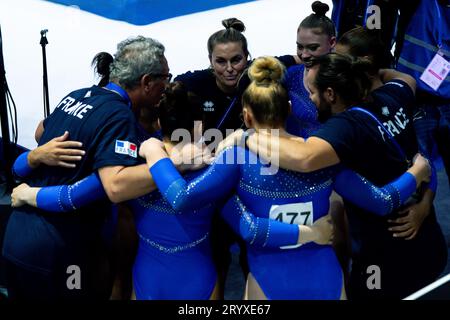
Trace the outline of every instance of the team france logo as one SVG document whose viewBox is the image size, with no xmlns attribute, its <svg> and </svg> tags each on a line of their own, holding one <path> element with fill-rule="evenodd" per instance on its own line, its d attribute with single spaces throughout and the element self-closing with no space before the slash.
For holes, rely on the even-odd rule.
<svg viewBox="0 0 450 320">
<path fill-rule="evenodd" d="M 115 153 L 127 155 L 137 158 L 137 145 L 128 141 L 116 140 L 115 147 Z"/>
</svg>

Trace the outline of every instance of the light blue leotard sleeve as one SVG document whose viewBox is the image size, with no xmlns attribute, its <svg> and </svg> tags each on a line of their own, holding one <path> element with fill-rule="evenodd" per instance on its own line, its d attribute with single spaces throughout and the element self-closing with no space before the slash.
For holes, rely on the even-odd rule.
<svg viewBox="0 0 450 320">
<path fill-rule="evenodd" d="M 89 176 L 71 185 L 61 185 L 45 187 L 41 188 L 36 197 L 37 207 L 50 212 L 63 212 L 72 211 L 96 201 L 104 198 L 107 196 L 104 190 L 99 177 L 97 173 L 94 173 Z"/>
<path fill-rule="evenodd" d="M 166 158 L 159 161 L 150 168 L 153 179 L 164 197 L 176 211 L 202 206 L 222 198 L 235 188 L 240 177 L 240 171 L 236 161 L 228 161 L 246 152 L 241 148 L 228 148 L 218 156 L 216 160 L 202 175 L 188 183 L 184 179 L 177 170 L 170 159 Z M 233 196 L 225 205 L 222 210 L 222 215 L 235 231 L 251 244 L 260 246 L 275 247 L 292 244 L 297 244 L 299 230 L 297 225 L 291 225 L 270 219 L 257 217 L 249 213 L 243 204 L 237 196 Z"/>
<path fill-rule="evenodd" d="M 97 173 L 94 173 L 89 176 L 71 185 L 61 185 L 44 187 L 39 190 L 36 200 L 38 208 L 52 212 L 62 212 L 73 211 L 99 199 L 106 197 L 106 194 L 104 190 L 99 177 Z M 27 158 L 29 151 L 21 154 L 14 163 L 13 168 L 13 173 L 20 178 L 24 178 L 30 175 L 33 170 L 28 164 Z"/>
<path fill-rule="evenodd" d="M 398 178 L 390 183 L 382 187 L 377 187 L 371 183 L 365 178 L 358 174 L 348 169 L 342 169 L 335 178 L 334 183 L 335 191 L 345 199 L 351 202 L 359 207 L 372 212 L 378 215 L 382 216 L 386 215 L 401 206 L 416 190 L 416 181 L 414 176 L 410 173 L 406 172 Z"/>
<path fill-rule="evenodd" d="M 239 197 L 239 196 L 235 195 L 230 198 L 221 210 L 221 215 L 224 219 L 231 227 L 235 233 L 239 234 L 243 239 L 251 245 L 274 248 L 277 248 L 281 246 L 298 244 L 299 229 L 297 224 L 289 224 L 266 218 L 257 217 L 247 210 L 246 206 L 242 202 Z"/>
<path fill-rule="evenodd" d="M 236 157 L 244 153 L 242 148 L 236 147 L 232 147 L 224 150 L 203 174 L 188 183 L 181 175 L 169 158 L 162 159 L 155 164 L 150 168 L 150 172 L 162 195 L 176 211 L 201 207 L 205 205 L 224 198 L 236 187 L 240 177 L 240 169 Z"/>
</svg>

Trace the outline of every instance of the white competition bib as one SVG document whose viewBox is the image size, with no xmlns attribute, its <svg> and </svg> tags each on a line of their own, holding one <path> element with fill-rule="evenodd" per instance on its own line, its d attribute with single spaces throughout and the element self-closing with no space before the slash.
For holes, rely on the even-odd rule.
<svg viewBox="0 0 450 320">
<path fill-rule="evenodd" d="M 439 87 L 446 78 L 450 70 L 450 63 L 444 58 L 440 54 L 436 54 L 421 76 L 420 79 L 434 90 L 437 91 Z"/>
<path fill-rule="evenodd" d="M 290 224 L 305 225 L 311 226 L 313 223 L 313 204 L 311 200 L 310 202 L 300 203 L 296 203 L 281 205 L 272 205 L 269 215 L 270 219 Z M 292 245 L 280 247 L 280 249 L 291 249 L 300 247 L 303 244 L 298 244 L 296 245 Z"/>
</svg>

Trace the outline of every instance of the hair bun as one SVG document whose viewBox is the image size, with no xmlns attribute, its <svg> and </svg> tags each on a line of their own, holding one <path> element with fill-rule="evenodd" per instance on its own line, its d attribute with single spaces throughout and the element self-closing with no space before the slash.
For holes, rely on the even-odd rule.
<svg viewBox="0 0 450 320">
<path fill-rule="evenodd" d="M 319 16 L 325 16 L 325 14 L 329 11 L 329 7 L 327 4 L 320 1 L 316 1 L 312 3 L 312 6 L 311 6 L 314 13 Z"/>
<path fill-rule="evenodd" d="M 244 23 L 240 20 L 236 18 L 229 18 L 222 21 L 222 24 L 227 30 L 231 28 L 237 30 L 235 31 L 243 32 L 245 31 L 245 27 Z"/>
<path fill-rule="evenodd" d="M 373 66 L 372 62 L 368 59 L 360 57 L 353 57 L 349 55 L 344 55 L 347 56 L 351 61 L 351 68 L 352 72 L 357 73 L 365 73 L 370 71 L 374 67 Z"/>
<path fill-rule="evenodd" d="M 113 58 L 109 53 L 105 52 L 101 52 L 97 54 L 96 54 L 91 63 L 97 73 L 102 76 L 106 76 L 109 75 L 110 71 L 110 66 L 114 59 Z"/>
<path fill-rule="evenodd" d="M 275 83 L 280 83 L 283 77 L 284 73 L 284 68 L 282 64 L 275 58 L 271 57 L 260 57 L 255 60 L 251 65 L 248 72 L 250 79 L 258 85 L 262 84 L 267 85 Z"/>
</svg>

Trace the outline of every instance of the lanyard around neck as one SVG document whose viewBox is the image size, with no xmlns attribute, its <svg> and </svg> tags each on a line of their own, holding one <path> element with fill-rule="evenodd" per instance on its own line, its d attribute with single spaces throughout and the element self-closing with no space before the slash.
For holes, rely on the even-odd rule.
<svg viewBox="0 0 450 320">
<path fill-rule="evenodd" d="M 362 112 L 370 116 L 387 135 L 398 151 L 401 156 L 406 159 L 406 160 L 409 165 L 409 161 L 406 155 L 403 150 L 395 139 L 394 137 L 385 127 L 378 119 L 377 117 L 367 110 L 359 107 L 353 107 L 348 110 L 350 111 L 354 110 Z"/>
<path fill-rule="evenodd" d="M 223 124 L 223 123 L 228 116 L 228 115 L 230 111 L 233 107 L 236 102 L 237 98 L 236 96 L 232 101 L 227 109 L 221 119 L 218 123 L 216 128 L 219 129 L 220 129 Z"/>
<path fill-rule="evenodd" d="M 127 92 L 121 87 L 115 83 L 111 82 L 109 82 L 105 87 L 105 88 L 115 92 L 121 96 L 129 106 L 130 108 L 131 106 L 131 100 Z"/>
</svg>

